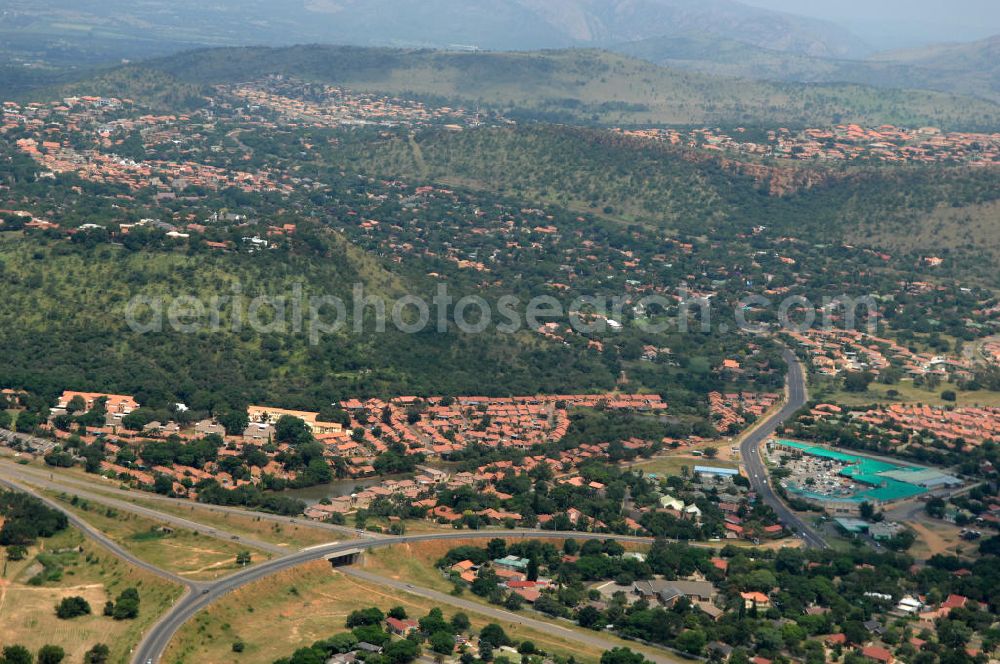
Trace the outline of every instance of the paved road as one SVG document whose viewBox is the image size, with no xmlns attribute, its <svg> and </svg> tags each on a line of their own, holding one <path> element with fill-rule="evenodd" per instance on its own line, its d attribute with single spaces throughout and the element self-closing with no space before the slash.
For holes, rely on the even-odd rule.
<svg viewBox="0 0 1000 664">
<path fill-rule="evenodd" d="M 773 414 L 745 437 L 740 446 L 741 456 L 752 488 L 764 502 L 773 508 L 784 526 L 802 538 L 806 545 L 815 548 L 827 548 L 827 544 L 822 537 L 791 510 L 776 494 L 769 481 L 765 464 L 761 456 L 760 449 L 763 442 L 773 434 L 777 426 L 805 404 L 808 399 L 803 370 L 795 355 L 791 351 L 785 350 L 783 356 L 788 365 L 788 372 L 786 380 L 786 403 L 778 412 Z"/>
<path fill-rule="evenodd" d="M 4 467 L 26 479 L 30 477 L 48 479 L 50 475 L 62 485 L 71 485 L 87 489 L 98 490 L 102 493 L 118 496 L 128 501 L 138 499 L 151 502 L 158 502 L 188 509 L 192 508 L 192 501 L 185 499 L 173 498 L 152 493 L 120 489 L 112 482 L 94 474 L 94 480 L 85 480 L 63 473 L 58 470 L 48 471 L 34 467 L 21 465 L 0 456 L 0 468 Z M 300 517 L 289 517 L 271 513 L 248 510 L 244 508 L 198 503 L 198 508 L 207 511 L 253 518 L 285 525 L 301 525 L 329 531 L 340 536 L 348 535 L 356 536 L 356 529 L 346 526 L 304 520 Z M 378 537 L 378 534 L 366 533 L 366 536 Z"/>
<path fill-rule="evenodd" d="M 622 645 L 602 637 L 599 632 L 576 630 L 560 625 L 522 615 L 502 609 L 459 598 L 448 594 L 367 572 L 354 567 L 342 567 L 337 570 L 346 575 L 415 595 L 490 617 L 500 623 L 515 624 L 534 629 L 542 633 L 553 633 L 564 638 L 604 650 L 609 650 Z M 662 649 L 655 646 L 649 646 L 643 653 L 648 659 L 661 664 L 675 664 L 697 658 L 684 658 L 664 652 L 655 652 Z"/>
<path fill-rule="evenodd" d="M 159 568 L 138 558 L 57 502 L 16 481 L 0 476 L 0 484 L 32 495 L 67 516 L 71 524 L 128 563 L 184 586 L 185 592 L 169 611 L 150 629 L 133 656 L 134 664 L 158 662 L 174 634 L 194 615 L 233 590 L 280 571 L 347 551 L 425 541 L 481 539 L 500 537 L 511 539 L 521 538 L 544 539 L 590 539 L 596 536 L 590 533 L 522 530 L 518 531 L 459 531 L 329 543 L 307 548 L 239 571 L 216 582 L 196 582 Z M 622 542 L 651 543 L 649 538 L 631 536 L 601 535 Z M 675 664 L 678 660 L 663 656 L 662 664 Z M 498 619 L 505 620 L 511 617 L 496 609 Z M 477 604 L 473 610 L 492 615 Z M 553 629 L 552 625 L 537 621 L 542 628 Z M 614 647 L 599 638 L 600 647 Z M 444 601 L 455 603 L 451 596 L 442 596 Z M 598 643 L 586 640 L 591 636 L 584 633 L 582 641 Z M 567 634 L 576 637 L 578 633 L 567 630 Z M 149 510 L 161 518 L 168 516 Z"/>
<path fill-rule="evenodd" d="M 482 539 L 498 537 L 508 539 L 592 539 L 596 537 L 624 542 L 651 543 L 652 539 L 642 537 L 574 532 L 545 531 L 541 530 L 479 531 L 459 531 L 352 541 L 314 546 L 243 570 L 201 589 L 199 593 L 187 596 L 180 602 L 155 626 L 149 631 L 137 650 L 133 660 L 133 664 L 145 664 L 150 661 L 158 662 L 174 634 L 198 612 L 230 592 L 250 583 L 275 573 L 309 562 L 323 559 L 347 551 L 426 541 Z"/>
<path fill-rule="evenodd" d="M 70 493 L 90 501 L 170 524 L 176 527 L 194 531 L 223 540 L 237 540 L 248 546 L 277 555 L 285 555 L 290 549 L 260 540 L 240 536 L 211 526 L 207 526 L 187 519 L 162 512 L 126 501 L 87 491 L 76 486 L 67 487 L 64 479 L 53 474 L 49 480 L 49 474 L 26 474 L 18 467 L 11 467 L 0 463 L 0 478 L 29 484 L 43 489 Z"/>
<path fill-rule="evenodd" d="M 590 533 L 531 530 L 509 531 L 461 531 L 394 537 L 390 536 L 318 545 L 276 558 L 246 569 L 211 584 L 200 584 L 176 577 L 190 589 L 159 622 L 153 626 L 137 649 L 133 659 L 134 664 L 158 662 L 175 633 L 198 612 L 232 591 L 267 576 L 298 565 L 348 551 L 423 541 L 502 538 L 569 539 L 589 539 L 596 536 Z M 766 470 L 759 451 L 760 444 L 773 433 L 778 424 L 803 405 L 807 399 L 804 377 L 798 361 L 790 351 L 786 351 L 785 358 L 789 366 L 787 381 L 787 400 L 785 406 L 754 429 L 741 443 L 741 453 L 753 488 L 764 501 L 773 507 L 786 527 L 803 537 L 807 545 L 825 549 L 826 543 L 779 499 L 768 482 Z M 73 515 L 69 515 L 72 522 L 118 555 L 131 563 L 169 578 L 174 576 L 139 560 Z M 613 535 L 598 535 L 622 542 L 652 542 L 649 538 Z M 41 470 L 3 464 L 6 470 L 13 468 L 36 478 L 47 473 Z M 190 502 L 144 493 L 142 499 L 173 501 L 177 504 L 190 506 Z M 216 506 L 203 506 L 224 513 L 249 514 L 246 510 Z M 289 523 L 294 519 L 261 513 L 252 513 L 258 517 Z M 353 529 L 316 523 L 320 527 L 354 534 Z M 101 486 L 102 492 L 123 494 L 128 497 L 135 497 L 129 492 Z M 58 481 L 70 484 L 85 484 L 82 480 L 61 476 Z M 166 516 L 149 509 L 159 520 Z M 139 507 L 129 503 L 129 510 Z M 67 511 L 57 505 L 53 505 L 62 512 Z"/>
<path fill-rule="evenodd" d="M 50 507 L 66 515 L 71 524 L 112 552 L 116 556 L 139 568 L 148 571 L 161 577 L 181 584 L 192 590 L 199 589 L 202 584 L 190 580 L 150 564 L 135 556 L 95 528 L 58 503 L 22 484 L 5 478 L 0 478 L 0 485 L 34 496 Z"/>
</svg>

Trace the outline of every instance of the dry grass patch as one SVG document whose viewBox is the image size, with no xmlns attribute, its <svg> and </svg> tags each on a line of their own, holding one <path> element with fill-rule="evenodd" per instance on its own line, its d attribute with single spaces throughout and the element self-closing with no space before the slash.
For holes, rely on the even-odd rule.
<svg viewBox="0 0 1000 664">
<path fill-rule="evenodd" d="M 289 551 L 319 544 L 351 538 L 347 532 L 336 532 L 311 526 L 307 523 L 285 524 L 272 521 L 250 514 L 236 514 L 218 511 L 209 506 L 192 503 L 190 506 L 152 500 L 143 500 L 140 496 L 125 499 L 130 502 L 171 515 L 180 517 L 235 534 L 282 546 L 288 546 Z"/>
<path fill-rule="evenodd" d="M 68 496 L 46 492 L 58 499 L 70 510 L 138 557 L 156 566 L 195 580 L 209 580 L 223 577 L 240 568 L 235 562 L 237 553 L 241 551 L 250 551 L 255 561 L 269 559 L 271 555 L 240 543 L 218 539 L 183 529 L 176 529 L 168 524 L 79 499 L 74 505 Z"/>
<path fill-rule="evenodd" d="M 111 648 L 111 661 L 117 664 L 128 664 L 130 650 L 137 644 L 146 630 L 182 593 L 181 587 L 142 570 L 138 570 L 117 558 L 107 550 L 87 539 L 78 530 L 70 529 L 33 547 L 25 560 L 8 566 L 6 577 L 0 580 L 0 634 L 4 644 L 19 643 L 34 651 L 46 644 L 60 645 L 66 652 L 68 662 L 81 662 L 85 651 L 97 643 L 104 643 Z M 140 594 L 140 614 L 136 620 L 117 621 L 102 615 L 104 603 L 114 598 L 127 587 L 136 587 Z M 59 620 L 55 614 L 55 606 L 63 597 L 82 596 L 90 604 L 93 614 L 68 620 Z M 60 572 L 38 585 L 29 585 L 28 581 L 43 569 L 35 558 L 40 552 L 58 559 Z"/>
<path fill-rule="evenodd" d="M 632 464 L 631 467 L 647 473 L 655 474 L 659 477 L 680 476 L 685 472 L 681 469 L 686 468 L 689 475 L 693 474 L 695 465 L 713 466 L 725 468 L 738 468 L 738 464 L 732 461 L 717 458 L 713 460 L 703 456 L 691 456 L 689 450 L 685 450 L 660 456 L 648 461 Z M 721 444 L 717 447 L 721 449 Z"/>
<path fill-rule="evenodd" d="M 268 664 L 278 658 L 290 655 L 296 649 L 345 630 L 344 623 L 348 614 L 355 609 L 376 605 L 384 611 L 401 604 L 411 616 L 421 616 L 439 605 L 448 617 L 457 610 L 440 602 L 348 577 L 333 570 L 324 562 L 315 562 L 282 572 L 237 590 L 197 615 L 178 632 L 161 660 L 167 664 Z M 504 628 L 515 639 L 532 641 L 543 649 L 566 656 L 573 655 L 578 661 L 591 663 L 599 660 L 602 651 L 553 634 L 523 627 L 504 624 Z M 474 630 L 478 630 L 493 620 L 470 611 L 469 616 Z M 238 640 L 244 641 L 245 651 L 238 654 L 232 652 L 232 643 Z"/>
</svg>

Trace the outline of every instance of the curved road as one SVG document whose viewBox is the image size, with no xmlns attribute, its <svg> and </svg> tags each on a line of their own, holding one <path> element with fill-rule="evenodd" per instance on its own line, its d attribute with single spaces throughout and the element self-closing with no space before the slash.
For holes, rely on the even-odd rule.
<svg viewBox="0 0 1000 664">
<path fill-rule="evenodd" d="M 740 444 L 740 453 L 752 488 L 765 503 L 772 507 L 785 527 L 803 539 L 807 546 L 818 548 L 827 548 L 827 542 L 785 504 L 775 492 L 769 481 L 765 463 L 762 458 L 760 448 L 764 441 L 772 436 L 777 426 L 808 402 L 808 397 L 803 369 L 794 353 L 786 349 L 783 353 L 783 357 L 788 365 L 786 380 L 786 403 L 779 411 L 773 414 L 748 434 Z"/>
<path fill-rule="evenodd" d="M 481 539 L 489 538 L 590 539 L 596 537 L 593 533 L 532 530 L 492 531 L 465 531 L 373 538 L 324 544 L 293 552 L 240 571 L 213 583 L 194 582 L 157 568 L 135 557 L 67 510 L 43 496 L 38 497 L 67 515 L 72 523 L 120 557 L 136 566 L 183 584 L 187 590 L 175 605 L 147 633 L 133 657 L 134 664 L 145 664 L 158 661 L 176 632 L 197 613 L 230 592 L 264 577 L 307 562 L 323 559 L 339 553 L 422 541 Z M 788 366 L 785 405 L 751 431 L 740 444 L 741 454 L 752 487 L 759 497 L 774 509 L 785 526 L 804 539 L 808 546 L 826 548 L 826 542 L 784 504 L 771 487 L 759 447 L 775 430 L 779 424 L 806 403 L 807 395 L 802 368 L 794 354 L 786 350 L 784 356 Z M 604 534 L 602 537 L 622 542 L 651 543 L 650 538 Z M 44 471 L 19 467 L 15 470 L 47 483 Z M 236 508 L 204 506 L 222 512 L 259 514 Z M 0 479 L 0 483 L 28 492 L 33 492 L 9 480 Z M 262 518 L 292 522 L 291 518 L 259 513 Z M 60 476 L 58 481 L 85 486 L 83 481 Z M 103 491 L 135 497 L 127 491 L 102 487 Z M 178 517 L 169 517 L 184 522 L 184 527 L 205 527 Z M 144 493 L 143 498 L 174 501 L 174 499 Z M 331 530 L 354 533 L 353 529 L 326 525 Z M 147 508 L 142 508 L 162 520 L 168 516 Z M 121 507 L 134 511 L 140 507 L 130 503 Z M 9 476 L 14 468 L 8 465 L 3 474 Z M 94 499 L 100 501 L 115 500 L 94 495 Z M 676 659 L 664 657 L 660 661 L 674 663 Z M 187 500 L 174 502 L 190 505 Z M 274 545 L 260 548 L 273 549 Z"/>
<path fill-rule="evenodd" d="M 239 541 L 243 544 L 272 554 L 285 555 L 290 549 L 260 540 L 236 535 L 215 527 L 209 526 L 126 501 L 88 491 L 75 486 L 71 488 L 66 486 L 67 482 L 63 478 L 52 475 L 52 479 L 46 479 L 40 475 L 50 475 L 45 473 L 27 475 L 20 469 L 15 470 L 0 463 L 0 482 L 6 480 L 10 482 L 20 481 L 45 490 L 67 492 L 94 503 L 101 504 L 166 523 L 178 528 L 194 531 L 218 539 Z M 60 510 L 67 514 L 66 510 Z"/>
<path fill-rule="evenodd" d="M 57 482 L 60 486 L 58 490 L 66 490 L 66 484 L 86 489 L 96 490 L 102 493 L 121 497 L 128 501 L 138 499 L 151 502 L 159 502 L 189 509 L 195 505 L 201 510 L 254 518 L 287 525 L 303 525 L 303 519 L 243 508 L 201 503 L 194 504 L 188 499 L 174 498 L 153 493 L 120 489 L 110 484 L 102 484 L 100 477 L 95 475 L 93 480 L 84 480 L 56 470 L 48 471 L 30 466 L 22 466 L 0 456 L 0 471 L 31 482 L 38 480 L 51 480 Z M 334 533 L 355 536 L 358 529 L 345 526 L 320 522 L 309 521 L 306 525 L 311 528 L 328 530 Z M 164 520 L 167 516 L 158 512 L 157 519 Z M 99 502 L 103 502 L 104 496 L 93 498 Z M 2 434 L 6 430 L 0 430 L 0 439 Z"/>
<path fill-rule="evenodd" d="M 308 562 L 319 560 L 347 551 L 362 550 L 408 543 L 445 540 L 460 540 L 493 538 L 570 539 L 612 539 L 619 542 L 652 543 L 652 538 L 593 533 L 534 530 L 512 530 L 478 531 L 470 530 L 419 535 L 409 535 L 317 545 L 243 570 L 201 589 L 199 593 L 182 598 L 160 622 L 152 628 L 138 648 L 133 660 L 135 664 L 158 661 L 175 633 L 198 612 L 232 591 L 247 584 L 283 570 Z"/>
<path fill-rule="evenodd" d="M 116 556 L 137 567 L 169 580 L 180 584 L 191 590 L 201 589 L 202 584 L 185 578 L 150 564 L 135 556 L 112 540 L 103 533 L 81 519 L 77 515 L 45 496 L 39 494 L 30 488 L 8 479 L 0 478 L 0 484 L 14 490 L 31 495 L 38 499 L 50 507 L 66 515 L 71 524 L 112 552 Z"/>
<path fill-rule="evenodd" d="M 176 632 L 197 613 L 233 590 L 283 570 L 345 552 L 423 541 L 482 539 L 500 537 L 508 539 L 521 538 L 544 539 L 593 539 L 594 533 L 529 530 L 505 531 L 460 531 L 337 542 L 306 548 L 237 572 L 216 582 L 196 582 L 159 568 L 137 557 L 51 498 L 40 494 L 24 484 L 0 477 L 0 485 L 32 495 L 51 507 L 66 515 L 70 523 L 118 557 L 132 565 L 184 586 L 184 593 L 169 611 L 152 626 L 137 648 L 132 661 L 136 664 L 158 661 Z M 493 608 L 476 605 L 473 610 L 500 620 L 514 620 L 539 629 L 554 629 L 553 625 Z M 566 630 L 567 634 L 598 647 L 609 649 L 617 645 L 596 635 L 580 634 Z M 605 534 L 604 538 L 622 542 L 651 543 L 651 538 Z M 432 592 L 378 577 L 378 583 L 392 587 L 396 585 L 415 594 Z M 673 656 L 649 654 L 650 658 L 660 664 L 676 664 L 681 660 Z M 168 516 L 148 510 L 159 518 Z M 101 496 L 94 496 L 99 500 L 114 500 Z M 355 574 L 364 578 L 364 572 Z"/>
</svg>

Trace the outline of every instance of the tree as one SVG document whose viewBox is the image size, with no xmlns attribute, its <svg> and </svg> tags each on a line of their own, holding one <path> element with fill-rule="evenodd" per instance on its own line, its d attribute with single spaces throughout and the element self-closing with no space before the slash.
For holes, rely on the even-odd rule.
<svg viewBox="0 0 1000 664">
<path fill-rule="evenodd" d="M 139 612 L 140 597 L 137 589 L 131 586 L 120 593 L 114 605 L 112 613 L 112 617 L 116 620 L 134 619 L 138 616 Z"/>
<path fill-rule="evenodd" d="M 709 459 L 715 459 L 718 455 L 718 449 L 713 446 L 708 446 L 703 451 L 704 456 Z"/>
<path fill-rule="evenodd" d="M 946 511 L 946 507 L 947 505 L 944 499 L 940 497 L 934 497 L 929 499 L 925 505 L 925 510 L 929 516 L 940 519 L 944 518 Z"/>
<path fill-rule="evenodd" d="M 55 645 L 44 645 L 39 651 L 37 657 L 37 664 L 59 664 L 64 659 L 65 655 L 63 648 Z"/>
<path fill-rule="evenodd" d="M 287 443 L 294 446 L 311 442 L 313 438 L 310 430 L 304 421 L 300 418 L 288 415 L 284 415 L 280 417 L 275 425 L 275 441 L 281 443 Z"/>
<path fill-rule="evenodd" d="M 849 644 L 858 645 L 866 642 L 869 637 L 869 632 L 859 620 L 848 620 L 843 625 L 843 632 L 847 641 Z"/>
<path fill-rule="evenodd" d="M 344 653 L 351 651 L 358 644 L 358 639 L 350 632 L 345 632 L 332 636 L 324 641 L 324 646 L 329 652 Z"/>
<path fill-rule="evenodd" d="M 452 617 L 450 623 L 452 628 L 455 633 L 463 632 L 469 629 L 471 625 L 469 618 L 464 612 L 456 612 Z"/>
<path fill-rule="evenodd" d="M 70 619 L 91 613 L 91 608 L 88 602 L 83 598 L 78 596 L 64 597 L 56 607 L 56 614 L 59 619 Z"/>
<path fill-rule="evenodd" d="M 22 545 L 12 545 L 7 547 L 6 551 L 7 559 L 11 561 L 19 561 L 24 559 L 27 555 L 27 548 Z"/>
<path fill-rule="evenodd" d="M 11 645 L 3 648 L 1 661 L 5 664 L 32 664 L 33 660 L 31 652 L 21 645 Z"/>
<path fill-rule="evenodd" d="M 252 560 L 252 556 L 250 552 L 244 550 L 236 553 L 236 564 L 240 566 L 245 567 L 250 564 Z"/>
<path fill-rule="evenodd" d="M 706 642 L 706 636 L 704 632 L 699 629 L 689 629 L 678 636 L 675 642 L 676 647 L 686 653 L 693 655 L 697 655 L 701 653 L 705 646 Z"/>
<path fill-rule="evenodd" d="M 110 650 L 108 646 L 99 642 L 84 654 L 84 664 L 106 664 L 110 657 Z"/>
<path fill-rule="evenodd" d="M 400 639 L 389 643 L 382 654 L 392 664 L 403 664 L 414 660 L 420 656 L 420 647 L 415 641 L 408 639 Z"/>
<path fill-rule="evenodd" d="M 487 554 L 490 560 L 494 560 L 504 558 L 507 554 L 507 549 L 506 542 L 500 538 L 490 539 L 487 545 Z"/>
<path fill-rule="evenodd" d="M 875 377 L 869 372 L 846 372 L 844 379 L 844 389 L 849 392 L 862 393 L 867 391 L 870 384 Z"/>
<path fill-rule="evenodd" d="M 577 620 L 579 625 L 586 628 L 599 628 L 603 616 L 599 610 L 592 606 L 586 605 L 581 608 L 577 614 Z"/>
<path fill-rule="evenodd" d="M 429 637 L 428 642 L 433 651 L 445 655 L 449 655 L 454 651 L 455 641 L 454 637 L 450 632 L 444 631 L 439 631 L 434 633 Z"/>
<path fill-rule="evenodd" d="M 67 404 L 66 411 L 71 415 L 86 410 L 86 403 L 83 397 L 79 395 L 74 395 Z"/>
<path fill-rule="evenodd" d="M 490 623 L 483 627 L 480 633 L 480 642 L 484 641 L 490 643 L 494 648 L 499 648 L 510 644 L 510 640 L 501 626 L 495 623 Z"/>
<path fill-rule="evenodd" d="M 426 634 L 433 634 L 437 632 L 449 632 L 449 624 L 444 618 L 443 613 L 440 608 L 436 607 L 429 610 L 429 614 L 419 619 L 420 630 Z"/>
<path fill-rule="evenodd" d="M 405 620 L 407 617 L 407 613 L 404 607 L 400 606 L 396 606 L 389 609 L 388 616 L 398 620 Z"/>
<path fill-rule="evenodd" d="M 971 628 L 964 623 L 957 620 L 953 620 L 945 619 L 938 622 L 937 629 L 938 639 L 941 644 L 953 649 L 959 649 L 964 647 L 968 642 L 973 634 Z"/>
<path fill-rule="evenodd" d="M 625 647 L 616 647 L 611 650 L 604 652 L 600 660 L 601 664 L 645 664 L 646 660 L 640 653 L 636 653 Z"/>
<path fill-rule="evenodd" d="M 245 410 L 231 410 L 218 415 L 217 420 L 224 428 L 227 435 L 242 435 L 249 425 L 249 418 Z"/>
<path fill-rule="evenodd" d="M 349 628 L 368 625 L 379 625 L 385 619 L 385 615 L 381 610 L 376 607 L 369 608 L 352 611 L 349 615 L 346 621 L 346 626 Z"/>
<path fill-rule="evenodd" d="M 155 493 L 163 495 L 169 495 L 173 490 L 173 480 L 168 476 L 164 474 L 157 474 L 154 480 L 153 489 Z"/>
<path fill-rule="evenodd" d="M 515 592 L 511 592 L 504 602 L 504 607 L 511 611 L 519 611 L 523 606 L 524 600 L 521 595 L 520 595 Z"/>
<path fill-rule="evenodd" d="M 530 556 L 528 563 L 526 573 L 527 580 L 532 581 L 537 581 L 539 572 L 539 564 L 537 558 L 534 556 Z"/>
</svg>

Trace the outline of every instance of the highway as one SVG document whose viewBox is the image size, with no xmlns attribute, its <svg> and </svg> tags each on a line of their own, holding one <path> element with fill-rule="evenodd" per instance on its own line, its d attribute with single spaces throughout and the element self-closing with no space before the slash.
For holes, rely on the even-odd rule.
<svg viewBox="0 0 1000 664">
<path fill-rule="evenodd" d="M 37 497 L 66 514 L 74 525 L 129 563 L 184 585 L 187 591 L 147 633 L 133 656 L 133 664 L 155 663 L 159 661 L 176 632 L 197 613 L 234 590 L 275 573 L 312 561 L 325 559 L 340 553 L 416 542 L 495 538 L 576 539 L 607 538 L 622 542 L 651 543 L 651 538 L 618 535 L 536 530 L 467 530 L 417 535 L 377 536 L 323 544 L 292 552 L 267 543 L 244 539 L 247 544 L 278 554 L 275 558 L 236 572 L 215 582 L 195 582 L 158 568 L 137 558 L 57 503 L 43 496 Z M 790 351 L 785 351 L 784 356 L 789 368 L 786 380 L 786 402 L 782 408 L 759 424 L 744 437 L 740 450 L 750 483 L 757 495 L 775 510 L 785 527 L 803 539 L 808 547 L 827 548 L 826 542 L 784 504 L 771 487 L 759 448 L 781 422 L 807 402 L 807 393 L 801 365 Z M 218 537 L 226 537 L 229 533 L 126 501 L 137 497 L 135 493 L 104 486 L 98 487 L 102 494 L 121 496 L 124 500 L 90 492 L 94 485 L 79 479 L 47 473 L 38 469 L 7 463 L 0 463 L 0 483 L 29 492 L 17 479 L 55 490 L 71 491 L 86 498 Z M 294 524 L 295 519 L 234 508 L 203 505 L 207 509 Z M 143 493 L 141 498 L 190 506 L 190 501 Z M 324 527 L 341 535 L 346 533 L 356 538 L 355 529 L 324 524 L 309 524 Z M 403 585 L 415 594 L 434 592 Z M 509 620 L 507 613 L 496 609 L 499 620 Z M 488 607 L 475 606 L 475 611 L 489 615 Z M 661 662 L 673 664 L 680 660 L 664 656 Z M 396 582 L 378 577 L 380 583 L 393 586 Z M 545 629 L 556 629 L 550 623 L 541 623 Z M 604 647 L 611 647 L 595 635 Z M 577 638 L 581 636 L 575 631 L 570 633 Z M 351 571 L 356 577 L 364 574 Z"/>
<path fill-rule="evenodd" d="M 762 443 L 772 435 L 779 424 L 789 417 L 806 403 L 808 398 L 804 374 L 800 363 L 791 351 L 785 349 L 783 356 L 788 366 L 786 378 L 786 402 L 778 412 L 774 413 L 746 435 L 740 445 L 740 451 L 743 463 L 752 488 L 763 501 L 774 509 L 785 528 L 793 532 L 803 540 L 807 546 L 818 548 L 828 548 L 825 540 L 788 507 L 775 492 L 770 482 L 760 450 Z"/>
<path fill-rule="evenodd" d="M 12 468 L 0 463 L 0 481 L 6 480 L 10 482 L 25 481 L 36 487 L 57 492 L 67 492 L 89 501 L 163 522 L 175 527 L 184 529 L 225 540 L 237 540 L 246 545 L 272 554 L 283 555 L 289 553 L 289 548 L 280 546 L 257 539 L 239 536 L 220 529 L 146 507 L 130 502 L 88 491 L 77 486 L 68 487 L 66 478 L 52 474 L 50 479 L 48 473 L 24 473 L 23 467 Z"/>
<path fill-rule="evenodd" d="M 150 572 L 158 576 L 185 586 L 191 591 L 200 588 L 201 584 L 187 579 L 146 562 L 135 556 L 98 530 L 55 501 L 48 498 L 20 483 L 4 478 L 0 478 L 0 485 L 34 496 L 52 508 L 66 515 L 70 523 L 81 531 L 87 536 L 96 541 L 116 556 L 136 567 Z"/>
<path fill-rule="evenodd" d="M 500 538 L 511 539 L 578 539 L 583 540 L 596 538 L 611 539 L 621 542 L 652 543 L 651 538 L 605 534 L 535 530 L 463 530 L 460 531 L 348 541 L 315 546 L 245 569 L 201 589 L 200 593 L 189 595 L 176 604 L 160 623 L 153 627 L 140 645 L 133 660 L 134 664 L 144 664 L 150 661 L 157 662 L 178 629 L 198 612 L 237 588 L 275 573 L 312 561 L 324 559 L 339 553 L 417 542 Z"/>
<path fill-rule="evenodd" d="M 25 483 L 51 490 L 63 490 L 87 499 L 225 539 L 231 537 L 228 533 L 185 519 L 103 495 L 82 490 L 77 485 L 86 483 L 75 479 L 42 471 L 22 466 L 0 464 L 0 484 L 35 496 L 51 507 L 65 514 L 74 526 L 126 562 L 184 586 L 186 592 L 157 623 L 152 626 L 134 653 L 132 661 L 136 664 L 158 662 L 175 633 L 196 614 L 233 590 L 281 571 L 312 561 L 325 559 L 338 553 L 424 541 L 484 539 L 494 538 L 573 539 L 611 538 L 621 542 L 650 543 L 652 539 L 638 536 L 596 535 L 592 533 L 531 530 L 500 531 L 496 530 L 474 531 L 470 530 L 392 537 L 387 536 L 332 542 L 292 552 L 287 550 L 275 551 L 275 546 L 264 543 L 269 550 L 281 556 L 236 572 L 229 576 L 214 582 L 193 581 L 150 564 L 135 556 L 56 501 L 34 490 Z M 501 610 L 476 604 L 465 608 L 510 623 L 516 622 L 544 630 L 560 629 L 582 642 L 608 649 L 616 645 L 596 635 L 578 632 Z M 399 586 L 414 594 L 428 596 L 436 591 L 416 588 L 377 576 L 378 583 L 392 587 Z M 665 653 L 650 657 L 659 664 L 677 664 L 681 659 Z M 455 604 L 457 599 L 442 594 L 441 601 Z M 244 515 L 253 514 L 242 510 L 235 510 Z M 355 576 L 364 577 L 366 573 L 358 572 Z M 243 542 L 249 544 L 253 541 L 244 538 Z"/>
<path fill-rule="evenodd" d="M 58 490 L 68 490 L 71 486 L 120 497 L 127 501 L 139 499 L 148 502 L 157 502 L 191 510 L 193 501 L 187 499 L 170 497 L 148 492 L 121 489 L 114 483 L 96 475 L 85 479 L 77 478 L 58 471 L 48 471 L 30 466 L 21 465 L 0 456 L 0 472 L 8 471 L 8 476 L 22 478 L 27 481 L 48 480 L 56 481 L 59 485 Z M 198 509 L 219 513 L 253 518 L 285 525 L 301 525 L 304 520 L 300 517 L 292 517 L 240 508 L 204 503 L 197 503 Z M 311 521 L 307 525 L 312 528 L 327 530 L 333 534 L 355 536 L 356 528 L 327 523 Z M 165 520 L 167 516 L 157 511 L 158 519 Z M 0 439 L 4 431 L 0 429 Z M 103 495 L 99 502 L 103 502 Z"/>
</svg>

